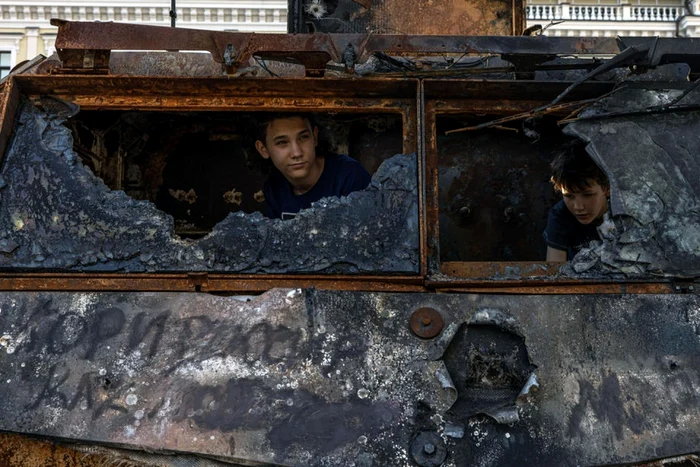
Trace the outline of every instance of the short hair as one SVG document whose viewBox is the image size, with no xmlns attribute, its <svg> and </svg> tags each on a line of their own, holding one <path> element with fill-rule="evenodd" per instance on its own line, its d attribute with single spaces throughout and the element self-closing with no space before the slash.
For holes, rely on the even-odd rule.
<svg viewBox="0 0 700 467">
<path fill-rule="evenodd" d="M 586 152 L 584 144 L 579 141 L 575 141 L 566 145 L 563 151 L 557 154 L 551 163 L 551 181 L 556 191 L 579 192 L 584 191 L 595 183 L 599 185 L 603 188 L 609 188 L 609 181 L 606 175 L 603 171 Z"/>
<path fill-rule="evenodd" d="M 280 112 L 275 112 L 273 113 L 269 113 L 263 114 L 256 119 L 255 124 L 255 141 L 262 141 L 264 145 L 266 142 L 267 130 L 270 124 L 274 121 L 280 119 L 297 118 L 301 118 L 307 121 L 311 125 L 312 129 L 317 126 L 315 118 L 312 114 L 308 113 Z"/>
</svg>

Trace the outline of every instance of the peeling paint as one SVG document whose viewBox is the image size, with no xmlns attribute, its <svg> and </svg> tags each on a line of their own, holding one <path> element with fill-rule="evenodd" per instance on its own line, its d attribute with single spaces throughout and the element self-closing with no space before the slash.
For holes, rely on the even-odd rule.
<svg viewBox="0 0 700 467">
<path fill-rule="evenodd" d="M 700 190 L 696 154 L 700 153 L 700 140 L 697 136 L 697 129 L 700 124 L 700 111 L 626 116 L 596 119 L 596 116 L 612 112 L 639 111 L 668 103 L 681 94 L 681 90 L 626 89 L 604 99 L 581 114 L 584 119 L 570 124 L 564 131 L 588 142 L 587 151 L 606 172 L 611 182 L 611 203 L 612 219 L 602 226 L 601 240 L 581 250 L 564 272 L 568 274 L 581 275 L 667 276 L 700 274 Z M 694 91 L 684 97 L 684 103 L 700 102 L 700 92 Z"/>
</svg>

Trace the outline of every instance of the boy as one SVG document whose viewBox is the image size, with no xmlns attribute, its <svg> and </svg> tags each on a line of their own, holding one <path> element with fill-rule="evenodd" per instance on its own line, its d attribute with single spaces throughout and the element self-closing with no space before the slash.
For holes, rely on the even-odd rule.
<svg viewBox="0 0 700 467">
<path fill-rule="evenodd" d="M 366 188 L 372 178 L 359 162 L 347 156 L 328 153 L 317 155 L 316 150 L 318 143 L 318 129 L 313 123 L 311 116 L 300 114 L 275 114 L 259 122 L 255 147 L 262 157 L 271 161 L 275 168 L 265 184 L 264 190 L 267 217 L 287 219 L 292 218 L 302 209 L 310 208 L 311 203 L 324 197 L 335 196 L 345 196 L 352 192 Z"/>
<path fill-rule="evenodd" d="M 555 157 L 551 164 L 552 175 L 551 180 L 556 191 L 562 192 L 563 199 L 553 206 L 549 213 L 547 225 L 543 235 L 547 243 L 546 261 L 563 262 L 571 259 L 588 242 L 599 239 L 597 228 L 603 221 L 603 216 L 608 210 L 608 198 L 610 193 L 609 182 L 605 174 L 586 153 L 581 143 L 571 146 Z"/>
</svg>

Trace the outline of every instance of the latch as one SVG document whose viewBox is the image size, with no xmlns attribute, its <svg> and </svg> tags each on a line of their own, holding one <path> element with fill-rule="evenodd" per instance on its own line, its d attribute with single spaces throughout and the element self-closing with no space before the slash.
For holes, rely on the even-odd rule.
<svg viewBox="0 0 700 467">
<path fill-rule="evenodd" d="M 195 292 L 201 292 L 203 287 L 206 289 L 208 282 L 208 272 L 188 272 L 188 279 L 190 283 L 194 288 Z"/>
<path fill-rule="evenodd" d="M 101 50 L 87 49 L 83 50 L 77 49 L 58 49 L 57 51 L 62 63 L 62 67 L 51 71 L 54 73 L 61 74 L 109 74 L 109 62 L 111 50 Z"/>
</svg>

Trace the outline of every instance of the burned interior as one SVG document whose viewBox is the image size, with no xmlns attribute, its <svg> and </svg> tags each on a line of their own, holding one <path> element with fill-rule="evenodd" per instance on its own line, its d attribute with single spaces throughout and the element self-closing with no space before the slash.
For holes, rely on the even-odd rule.
<svg viewBox="0 0 700 467">
<path fill-rule="evenodd" d="M 558 199 L 549 181 L 549 165 L 554 155 L 574 138 L 563 135 L 554 118 L 526 119 L 494 128 L 468 132 L 458 130 L 497 119 L 495 115 L 452 115 L 438 118 L 436 128 L 438 139 L 440 230 L 440 261 L 543 261 L 546 245 L 541 236 L 546 225 L 549 209 Z"/>
<path fill-rule="evenodd" d="M 698 266 L 698 228 L 694 154 L 698 151 L 699 139 L 691 134 L 697 126 L 698 112 L 686 111 L 667 115 L 664 108 L 681 103 L 692 110 L 697 94 L 694 86 L 674 88 L 638 82 L 581 94 L 579 100 L 584 103 L 574 112 L 566 108 L 554 113 L 540 113 L 547 105 L 525 101 L 524 112 L 486 113 L 477 99 L 464 99 L 465 92 L 457 87 L 454 95 L 444 96 L 428 107 L 433 116 L 435 136 L 428 141 L 438 167 L 437 184 L 441 271 L 448 275 L 501 278 L 543 274 L 552 277 L 604 277 L 615 280 L 633 277 L 659 277 L 690 274 Z M 542 236 L 550 209 L 560 198 L 550 183 L 550 162 L 555 155 L 571 144 L 579 144 L 607 176 L 611 184 L 610 208 L 611 220 L 598 227 L 600 240 L 589 243 L 561 269 L 551 270 L 551 263 L 544 263 L 546 244 Z M 505 265 L 499 269 L 491 266 L 498 261 Z M 635 143 L 643 141 L 643 151 Z M 459 108 L 473 108 L 470 113 Z"/>
<path fill-rule="evenodd" d="M 73 137 L 73 148 L 87 166 L 113 190 L 122 190 L 133 199 L 151 201 L 159 209 L 173 216 L 175 224 L 175 234 L 182 238 L 201 238 L 230 213 L 243 212 L 248 214 L 265 211 L 263 185 L 272 167 L 255 150 L 256 122 L 265 117 L 263 112 L 149 112 L 83 111 L 66 121 Z M 360 161 L 370 174 L 374 174 L 384 160 L 402 152 L 402 123 L 400 115 L 334 114 L 315 114 L 314 118 L 321 132 L 318 151 L 346 154 Z"/>
<path fill-rule="evenodd" d="M 369 272 L 416 273 L 418 269 L 417 163 L 415 154 L 405 154 L 404 119 L 400 113 L 318 113 L 322 150 L 346 153 L 359 160 L 374 177 L 368 188 L 345 199 L 330 199 L 291 222 L 268 220 L 260 212 L 264 207 L 263 184 L 270 170 L 255 150 L 252 124 L 260 112 L 169 112 L 85 111 L 56 99 L 44 98 L 35 104 L 24 102 L 18 117 L 20 123 L 2 168 L 3 178 L 11 185 L 26 185 L 26 190 L 6 190 L 1 210 L 4 221 L 2 266 L 11 268 L 70 269 L 105 271 L 143 271 L 214 270 L 236 272 Z M 387 232 L 380 242 L 375 235 L 376 228 Z"/>
</svg>

